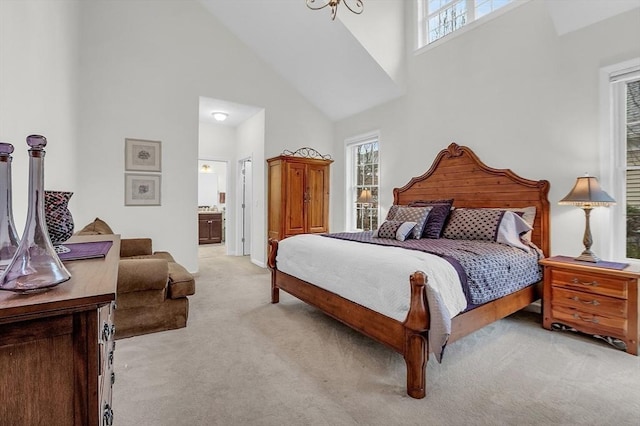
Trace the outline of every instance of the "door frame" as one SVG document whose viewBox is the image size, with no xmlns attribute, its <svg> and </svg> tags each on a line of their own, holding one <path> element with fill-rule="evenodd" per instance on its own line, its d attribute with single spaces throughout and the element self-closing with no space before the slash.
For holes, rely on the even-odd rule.
<svg viewBox="0 0 640 426">
<path fill-rule="evenodd" d="M 253 180 L 251 175 L 248 182 L 244 179 L 243 172 L 243 167 L 246 162 L 249 162 L 253 165 L 252 155 L 238 159 L 237 176 L 237 192 L 236 213 L 235 217 L 236 221 L 237 238 L 236 243 L 236 255 L 240 256 L 251 255 L 251 225 L 253 201 Z M 243 209 L 243 197 L 247 195 L 245 191 L 247 183 L 251 189 L 246 200 L 244 199 L 245 204 L 249 204 L 249 218 L 244 218 L 245 209 Z M 245 233 L 244 224 L 249 223 L 248 242 Z M 251 171 L 253 174 L 253 166 Z"/>
</svg>

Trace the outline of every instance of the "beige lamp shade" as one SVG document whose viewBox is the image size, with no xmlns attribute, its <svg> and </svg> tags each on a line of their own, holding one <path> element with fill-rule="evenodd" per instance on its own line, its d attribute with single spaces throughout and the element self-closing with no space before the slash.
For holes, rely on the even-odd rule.
<svg viewBox="0 0 640 426">
<path fill-rule="evenodd" d="M 603 190 L 602 190 L 596 177 L 590 176 L 578 177 L 573 189 L 564 198 L 559 201 L 559 204 L 564 205 L 573 205 L 583 207 L 594 207 L 615 205 L 616 201 Z"/>
<path fill-rule="evenodd" d="M 356 201 L 356 203 L 363 204 L 370 204 L 372 201 L 372 196 L 371 189 L 365 188 L 364 190 L 363 188 L 359 196 Z"/>
</svg>

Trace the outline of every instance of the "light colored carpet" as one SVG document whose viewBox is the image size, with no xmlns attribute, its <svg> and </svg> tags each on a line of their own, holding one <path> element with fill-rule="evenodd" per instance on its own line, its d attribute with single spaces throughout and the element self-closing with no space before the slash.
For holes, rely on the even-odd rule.
<svg viewBox="0 0 640 426">
<path fill-rule="evenodd" d="M 567 332 L 552 332 L 541 329 L 539 314 L 524 311 L 493 324 L 449 346 L 442 364 L 429 360 L 427 375 L 427 398 L 415 401 L 405 394 L 405 367 L 402 357 L 282 292 L 280 305 L 270 305 L 269 272 L 250 263 L 248 258 L 224 256 L 224 246 L 200 247 L 200 274 L 197 278 L 195 296 L 190 297 L 190 316 L 187 328 L 118 340 L 115 358 L 116 380 L 113 397 L 116 426 L 249 425 L 640 425 L 640 360 L 594 339 Z"/>
</svg>

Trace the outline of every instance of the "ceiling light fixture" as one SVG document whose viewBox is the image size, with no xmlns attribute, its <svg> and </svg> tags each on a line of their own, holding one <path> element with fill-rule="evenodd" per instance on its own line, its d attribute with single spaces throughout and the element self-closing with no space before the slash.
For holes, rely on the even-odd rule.
<svg viewBox="0 0 640 426">
<path fill-rule="evenodd" d="M 330 5 L 331 11 L 331 19 L 335 20 L 336 15 L 338 6 L 342 1 L 348 9 L 352 12 L 356 14 L 361 14 L 363 10 L 363 0 L 321 0 L 317 2 L 314 0 L 306 0 L 306 3 L 309 8 L 313 10 L 319 10 L 324 8 Z M 355 5 L 351 5 L 352 2 Z"/>
<path fill-rule="evenodd" d="M 227 119 L 228 115 L 227 113 L 223 112 L 212 112 L 212 116 L 213 116 L 215 120 L 220 121 L 224 121 Z"/>
</svg>

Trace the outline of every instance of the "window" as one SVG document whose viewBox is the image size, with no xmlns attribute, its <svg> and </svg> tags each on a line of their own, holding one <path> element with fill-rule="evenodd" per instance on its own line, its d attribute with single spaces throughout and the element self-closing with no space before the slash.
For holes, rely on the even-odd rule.
<svg viewBox="0 0 640 426">
<path fill-rule="evenodd" d="M 347 140 L 346 166 L 347 186 L 346 190 L 347 194 L 346 200 L 347 226 L 348 230 L 373 230 L 378 228 L 378 221 L 379 161 L 379 139 L 377 134 L 370 134 Z"/>
<path fill-rule="evenodd" d="M 512 0 L 418 0 L 419 38 L 419 48 L 432 43 L 472 22 L 477 20 L 503 7 L 512 2 Z"/>
<path fill-rule="evenodd" d="M 614 180 L 616 188 L 614 197 L 618 203 L 618 223 L 622 224 L 625 229 L 618 234 L 622 237 L 613 252 L 623 252 L 623 257 L 630 259 L 640 259 L 640 70 L 634 69 L 611 75 L 611 90 L 612 106 L 611 123 L 614 147 L 613 152 L 618 154 L 614 160 Z"/>
</svg>

